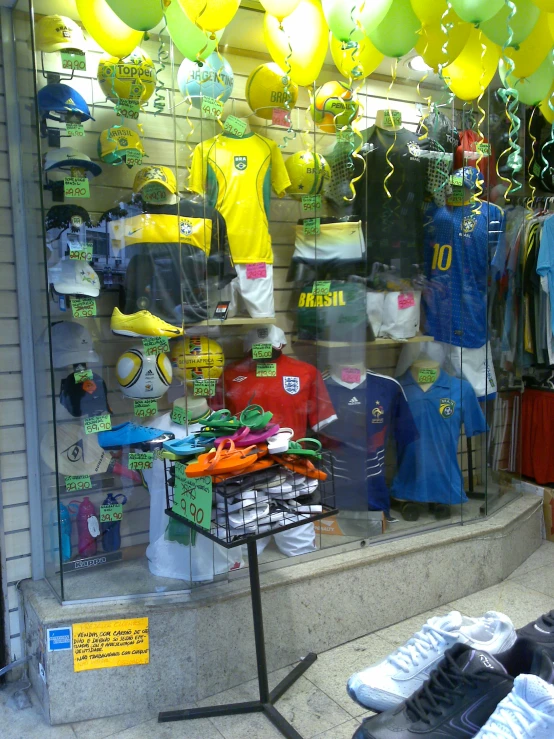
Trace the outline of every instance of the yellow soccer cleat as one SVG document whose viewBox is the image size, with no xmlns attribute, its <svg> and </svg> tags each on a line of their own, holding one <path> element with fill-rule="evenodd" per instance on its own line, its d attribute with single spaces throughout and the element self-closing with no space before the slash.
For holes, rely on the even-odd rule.
<svg viewBox="0 0 554 739">
<path fill-rule="evenodd" d="M 162 337 L 175 338 L 183 335 L 183 330 L 166 322 L 160 318 L 144 310 L 128 315 L 123 314 L 116 306 L 112 313 L 110 326 L 113 333 L 118 335 L 132 337 Z"/>
</svg>

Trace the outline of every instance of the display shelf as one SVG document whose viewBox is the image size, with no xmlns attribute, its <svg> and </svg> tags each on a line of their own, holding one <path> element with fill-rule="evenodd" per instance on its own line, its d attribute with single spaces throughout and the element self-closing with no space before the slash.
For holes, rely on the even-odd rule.
<svg viewBox="0 0 554 739">
<path fill-rule="evenodd" d="M 217 326 L 219 327 L 224 326 L 257 326 L 261 325 L 276 324 L 276 317 L 268 318 L 233 317 L 221 320 L 213 318 L 202 321 L 194 324 L 195 327 L 206 326 L 210 327 Z"/>
<path fill-rule="evenodd" d="M 434 341 L 433 337 L 420 334 L 416 336 L 408 339 L 378 338 L 372 341 L 365 341 L 366 346 L 383 346 L 396 345 L 408 343 L 417 343 Z M 352 346 L 354 342 L 340 341 L 311 340 L 301 339 L 294 337 L 293 343 L 316 346 L 324 348 L 342 348 Z"/>
</svg>

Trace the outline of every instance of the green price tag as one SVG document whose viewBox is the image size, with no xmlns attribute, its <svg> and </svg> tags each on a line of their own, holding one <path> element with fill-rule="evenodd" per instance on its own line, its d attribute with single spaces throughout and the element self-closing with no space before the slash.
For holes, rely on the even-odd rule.
<svg viewBox="0 0 554 739">
<path fill-rule="evenodd" d="M 201 106 L 202 115 L 208 118 L 213 119 L 219 119 L 222 113 L 224 107 L 222 102 L 208 96 L 203 96 Z"/>
<path fill-rule="evenodd" d="M 329 294 L 331 286 L 331 282 L 323 282 L 313 282 L 313 288 L 312 292 L 316 295 L 325 295 Z"/>
<path fill-rule="evenodd" d="M 140 101 L 136 99 L 119 99 L 119 100 L 115 107 L 115 111 L 116 115 L 120 115 L 125 118 L 129 119 L 138 120 L 140 109 Z"/>
<path fill-rule="evenodd" d="M 200 380 L 193 380 L 193 395 L 203 397 L 212 397 L 215 395 L 216 385 L 216 379 L 204 379 Z"/>
<path fill-rule="evenodd" d="M 97 315 L 95 298 L 84 298 L 80 299 L 72 298 L 71 302 L 73 317 L 78 318 L 92 317 Z"/>
<path fill-rule="evenodd" d="M 123 506 L 122 504 L 117 504 L 113 505 L 100 505 L 100 523 L 118 522 L 122 520 Z"/>
<path fill-rule="evenodd" d="M 246 122 L 232 115 L 229 115 L 226 120 L 224 124 L 224 130 L 233 136 L 239 138 L 243 137 L 247 126 Z"/>
<path fill-rule="evenodd" d="M 252 349 L 252 355 L 254 360 L 261 359 L 272 358 L 273 348 L 271 343 L 267 344 L 261 343 L 253 344 Z"/>
<path fill-rule="evenodd" d="M 302 197 L 301 201 L 302 205 L 302 210 L 305 211 L 319 210 L 322 206 L 322 201 L 320 195 L 316 195 L 314 196 L 306 196 Z"/>
<path fill-rule="evenodd" d="M 260 363 L 256 365 L 256 377 L 277 377 L 277 363 Z"/>
<path fill-rule="evenodd" d="M 167 337 L 151 337 L 143 339 L 143 344 L 144 352 L 146 356 L 154 356 L 162 353 L 169 352 L 169 342 Z"/>
<path fill-rule="evenodd" d="M 428 384 L 436 382 L 438 372 L 437 369 L 420 369 L 418 372 L 418 384 Z"/>
<path fill-rule="evenodd" d="M 77 123 L 66 122 L 66 132 L 68 136 L 73 137 L 84 137 L 85 134 L 84 129 L 84 125 Z"/>
<path fill-rule="evenodd" d="M 143 157 L 139 154 L 134 154 L 128 153 L 125 159 L 127 166 L 138 166 L 142 165 Z"/>
<path fill-rule="evenodd" d="M 186 426 L 188 421 L 187 412 L 185 409 L 174 405 L 171 414 L 171 420 L 175 423 L 181 425 Z"/>
<path fill-rule="evenodd" d="M 482 143 L 482 142 L 476 144 L 476 151 L 480 153 L 484 156 L 489 156 L 491 151 L 491 145 L 487 143 Z"/>
<path fill-rule="evenodd" d="M 464 205 L 464 193 L 463 188 L 459 187 L 454 187 L 452 193 L 448 196 L 448 200 L 449 204 L 454 205 Z"/>
<path fill-rule="evenodd" d="M 89 180 L 85 177 L 67 177 L 63 179 L 64 187 L 64 196 L 68 198 L 90 198 L 90 193 Z"/>
<path fill-rule="evenodd" d="M 319 235 L 321 230 L 321 222 L 320 218 L 312 218 L 310 219 L 305 219 L 303 223 L 303 229 L 305 235 Z"/>
<path fill-rule="evenodd" d="M 153 453 L 134 453 L 130 452 L 128 456 L 128 468 L 131 470 L 139 470 L 152 469 L 153 465 L 154 455 Z"/>
<path fill-rule="evenodd" d="M 139 399 L 134 401 L 134 415 L 140 418 L 145 418 L 152 417 L 156 415 L 158 411 L 157 404 L 157 400 L 143 399 Z"/>
<path fill-rule="evenodd" d="M 384 111 L 384 126 L 392 126 L 397 127 L 402 125 L 402 114 L 398 111 Z"/>
<path fill-rule="evenodd" d="M 541 172 L 541 168 L 537 161 L 533 165 L 532 171 L 535 176 L 540 176 Z"/>
<path fill-rule="evenodd" d="M 74 49 L 70 51 L 61 51 L 62 68 L 67 70 L 86 71 L 86 57 L 85 52 L 77 49 Z"/>
<path fill-rule="evenodd" d="M 89 262 L 92 261 L 93 255 L 93 243 L 87 243 L 86 245 L 78 244 L 69 244 L 69 260 L 85 261 Z"/>
<path fill-rule="evenodd" d="M 93 380 L 93 374 L 92 370 L 88 369 L 89 370 L 81 370 L 74 373 L 75 383 L 82 383 L 88 380 Z"/>
<path fill-rule="evenodd" d="M 176 478 L 174 490 L 174 502 L 172 510 L 192 522 L 205 529 L 210 529 L 212 504 L 212 477 L 187 478 L 184 472 L 184 465 L 176 462 Z"/>
<path fill-rule="evenodd" d="M 151 182 L 146 184 L 141 191 L 141 196 L 144 202 L 149 203 L 163 203 L 168 200 L 170 193 L 163 185 L 155 182 Z"/>
<path fill-rule="evenodd" d="M 92 487 L 91 480 L 89 475 L 80 475 L 78 476 L 65 476 L 64 480 L 65 484 L 66 492 L 78 492 L 84 490 L 91 489 Z"/>
<path fill-rule="evenodd" d="M 98 433 L 104 431 L 108 431 L 112 429 L 111 418 L 109 414 L 105 414 L 97 416 L 84 419 L 85 434 Z"/>
<path fill-rule="evenodd" d="M 455 186 L 462 187 L 463 185 L 463 177 L 458 175 L 452 175 L 450 178 L 450 183 Z"/>
</svg>

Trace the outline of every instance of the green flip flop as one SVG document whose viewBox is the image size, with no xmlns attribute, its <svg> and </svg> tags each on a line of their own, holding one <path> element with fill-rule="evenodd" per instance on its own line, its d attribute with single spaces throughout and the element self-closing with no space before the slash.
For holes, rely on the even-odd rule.
<svg viewBox="0 0 554 739">
<path fill-rule="evenodd" d="M 254 431 L 263 431 L 269 423 L 273 417 L 273 412 L 265 412 L 263 408 L 259 405 L 253 404 L 244 409 L 240 415 L 240 423 L 243 427 L 247 427 Z"/>
<path fill-rule="evenodd" d="M 230 411 L 226 409 L 215 411 L 207 418 L 201 422 L 201 426 L 213 429 L 219 429 L 225 431 L 237 431 L 242 427 L 239 419 L 232 415 Z"/>
<path fill-rule="evenodd" d="M 296 441 L 289 441 L 289 445 L 286 454 L 292 454 L 300 456 L 314 457 L 320 459 L 322 455 L 321 454 L 322 444 L 317 439 L 309 438 L 302 438 Z M 299 442 L 305 442 L 315 446 L 315 448 L 307 448 Z"/>
</svg>

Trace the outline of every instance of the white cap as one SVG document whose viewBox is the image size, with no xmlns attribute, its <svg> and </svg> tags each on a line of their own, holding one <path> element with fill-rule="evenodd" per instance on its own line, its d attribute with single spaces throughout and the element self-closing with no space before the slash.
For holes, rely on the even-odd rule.
<svg viewBox="0 0 554 739">
<path fill-rule="evenodd" d="M 83 295 L 91 297 L 98 297 L 100 290 L 100 282 L 97 274 L 91 266 L 85 261 L 71 260 L 66 259 L 49 269 L 49 278 L 56 292 L 66 295 Z"/>
<path fill-rule="evenodd" d="M 81 168 L 86 171 L 86 175 L 89 179 L 99 175 L 102 171 L 101 167 L 91 160 L 89 156 L 72 147 L 61 147 L 48 150 L 44 159 L 44 167 L 45 171 L 49 171 L 56 169 L 63 169 L 65 176 L 72 167 Z"/>
<path fill-rule="evenodd" d="M 100 359 L 94 350 L 91 336 L 88 330 L 82 325 L 78 323 L 66 321 L 62 321 L 52 325 L 51 329 L 52 349 L 54 368 L 63 368 L 70 365 L 79 364 L 99 363 Z"/>
<path fill-rule="evenodd" d="M 274 325 L 270 325 L 253 329 L 247 333 L 244 339 L 244 348 L 245 352 L 249 352 L 254 344 L 271 343 L 275 349 L 280 349 L 287 343 L 285 335 L 282 329 Z"/>
</svg>

